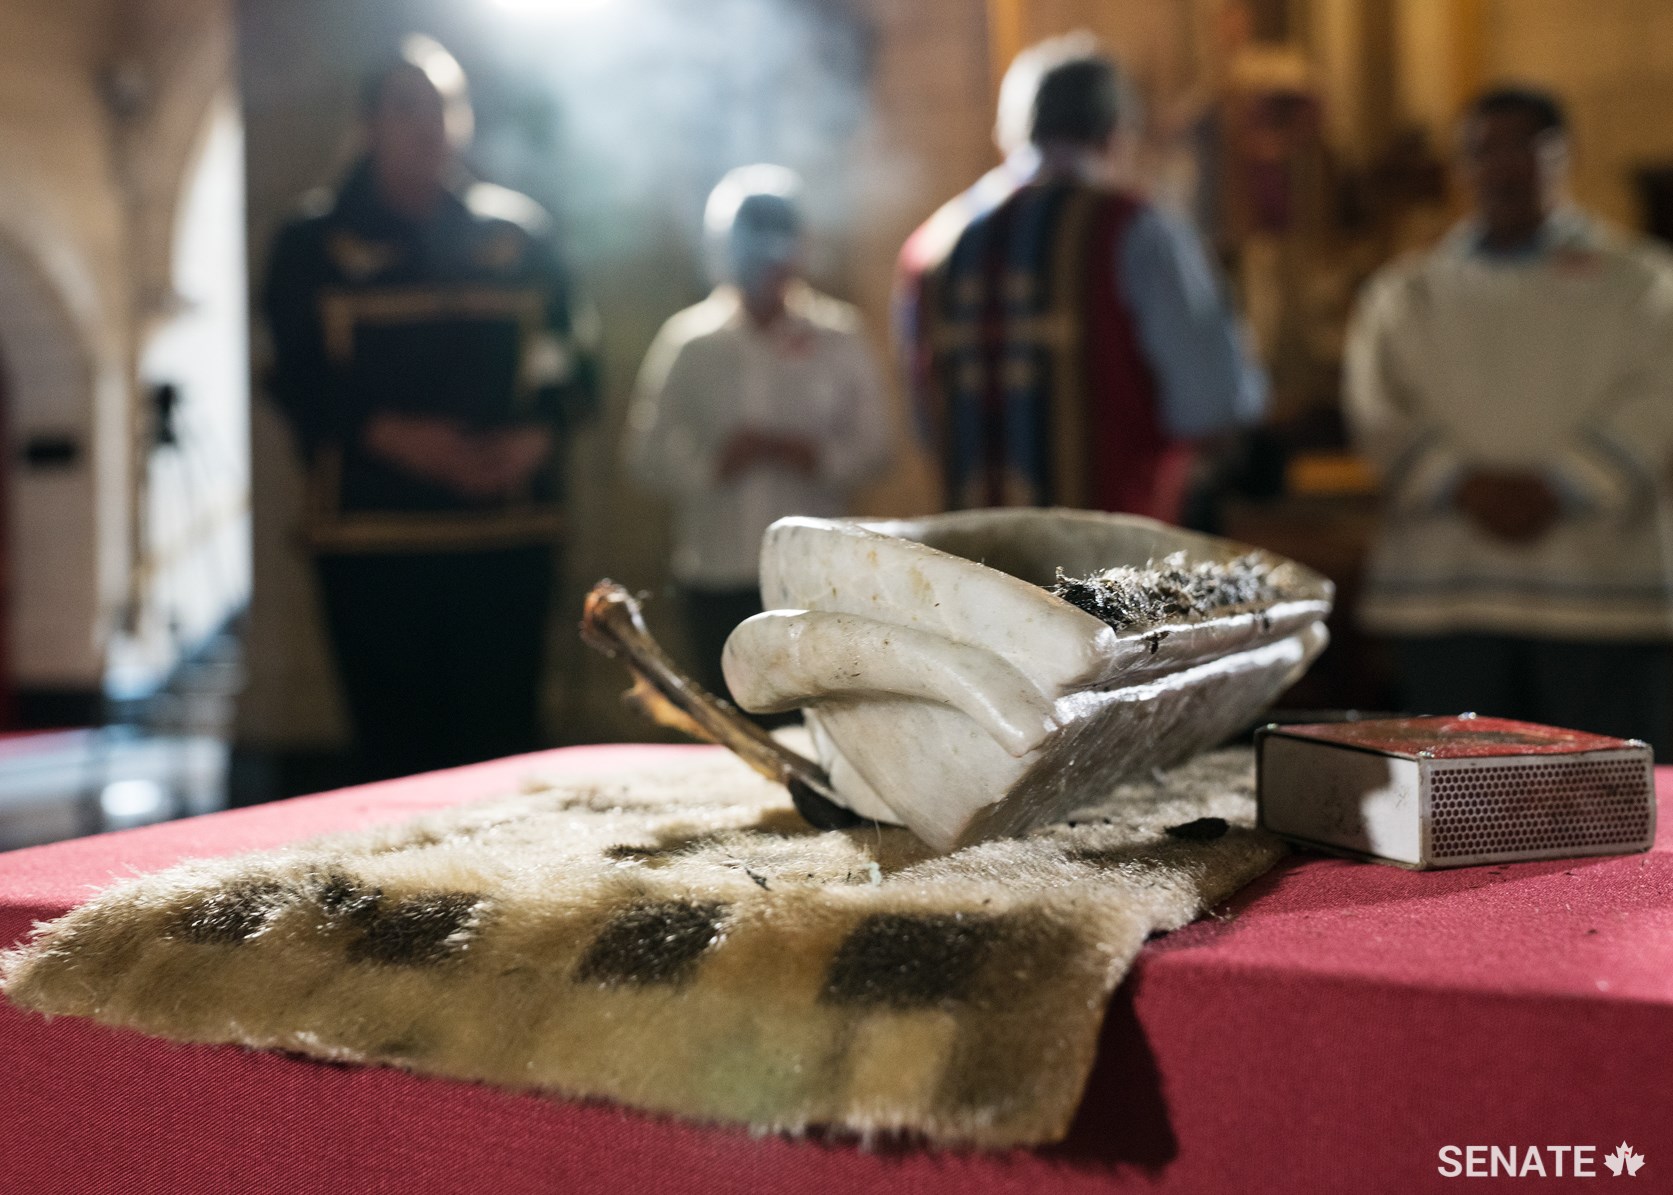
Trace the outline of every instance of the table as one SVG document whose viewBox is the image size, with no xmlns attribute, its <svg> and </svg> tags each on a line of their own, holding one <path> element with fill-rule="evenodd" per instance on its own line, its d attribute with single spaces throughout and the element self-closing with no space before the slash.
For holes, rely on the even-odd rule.
<svg viewBox="0 0 1673 1195">
<path fill-rule="evenodd" d="M 1442 1146 L 1594 1146 L 1590 1166 L 1606 1180 L 1602 1157 L 1624 1139 L 1646 1157 L 1641 1190 L 1668 1184 L 1673 1165 L 1673 768 L 1658 773 L 1662 831 L 1651 854 L 1424 873 L 1296 854 L 1209 919 L 1150 943 L 1108 1011 L 1098 1064 L 1070 1139 L 1050 1149 L 986 1155 L 774 1138 L 376 1068 L 338 1066 L 241 1048 L 178 1045 L 69 1018 L 47 1021 L 0 1003 L 0 1102 L 7 1127 L 0 1190 L 35 1193 L 400 1192 L 690 1191 L 1017 1192 L 1409 1191 L 1449 1185 L 1438 1172 Z M 524 775 L 658 762 L 718 747 L 580 747 L 0 855 L 0 943 L 12 943 L 109 880 L 193 856 L 221 855 L 384 822 L 511 789 Z M 1549 1174 L 1558 1155 L 1541 1150 Z"/>
</svg>

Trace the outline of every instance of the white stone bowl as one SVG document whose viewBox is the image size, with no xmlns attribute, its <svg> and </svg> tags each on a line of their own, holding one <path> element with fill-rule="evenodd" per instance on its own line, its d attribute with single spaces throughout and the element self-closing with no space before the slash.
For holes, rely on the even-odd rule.
<svg viewBox="0 0 1673 1195">
<path fill-rule="evenodd" d="M 1324 648 L 1333 586 L 1319 574 L 1271 554 L 1138 517 L 1065 510 L 1001 509 L 883 522 L 789 518 L 772 525 L 762 547 L 762 592 L 767 612 L 740 624 L 726 644 L 722 667 L 739 705 L 758 714 L 802 709 L 819 759 L 839 797 L 860 816 L 905 825 L 938 850 L 1012 833 L 1067 815 L 1125 779 L 1176 763 L 1248 726 Z M 1120 631 L 1047 590 L 1058 570 L 1084 577 L 1115 566 L 1145 567 L 1183 551 L 1188 563 L 1229 561 L 1253 552 L 1271 565 L 1280 600 Z"/>
</svg>

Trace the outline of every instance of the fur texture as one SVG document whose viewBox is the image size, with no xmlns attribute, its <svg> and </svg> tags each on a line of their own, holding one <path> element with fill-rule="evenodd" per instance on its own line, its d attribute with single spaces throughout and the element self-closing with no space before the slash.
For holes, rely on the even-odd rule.
<svg viewBox="0 0 1673 1195">
<path fill-rule="evenodd" d="M 1055 1141 L 1067 1130 L 1091 1065 L 1105 1002 L 1148 934 L 1182 926 L 1272 865 L 1283 847 L 1252 827 L 1252 761 L 1244 751 L 1204 757 L 1152 785 L 1130 786 L 1068 824 L 938 857 L 900 829 L 815 833 L 792 811 L 785 793 L 724 755 L 685 769 L 571 779 L 396 826 L 228 859 L 191 862 L 108 889 L 2 959 L 6 994 L 25 1009 L 82 1016 L 187 1042 L 230 1042 L 619 1102 L 648 1110 L 782 1131 L 826 1125 L 864 1133 L 904 1130 L 935 1142 L 999 1147 Z"/>
</svg>

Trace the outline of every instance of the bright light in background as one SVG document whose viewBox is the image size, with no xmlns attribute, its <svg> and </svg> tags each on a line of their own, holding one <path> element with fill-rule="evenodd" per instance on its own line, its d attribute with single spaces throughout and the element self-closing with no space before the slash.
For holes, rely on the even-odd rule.
<svg viewBox="0 0 1673 1195">
<path fill-rule="evenodd" d="M 402 41 L 402 54 L 424 73 L 442 96 L 449 97 L 462 93 L 466 87 L 466 78 L 457 60 L 437 41 L 422 34 L 412 34 Z"/>
<path fill-rule="evenodd" d="M 503 10 L 520 16 L 553 17 L 560 18 L 579 15 L 603 8 L 615 0 L 493 0 L 494 5 Z"/>
<path fill-rule="evenodd" d="M 165 814 L 168 802 L 168 793 L 158 782 L 147 779 L 126 779 L 108 783 L 100 794 L 100 805 L 105 816 L 113 822 L 126 822 L 161 818 Z"/>
</svg>

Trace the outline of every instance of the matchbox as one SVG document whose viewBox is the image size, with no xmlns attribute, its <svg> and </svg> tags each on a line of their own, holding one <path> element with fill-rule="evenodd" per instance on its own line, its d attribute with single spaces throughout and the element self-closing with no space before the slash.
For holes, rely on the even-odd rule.
<svg viewBox="0 0 1673 1195">
<path fill-rule="evenodd" d="M 1430 717 L 1266 727 L 1257 734 L 1259 819 L 1263 828 L 1304 845 L 1414 868 L 1433 868 L 1643 851 L 1653 844 L 1656 817 L 1652 751 L 1648 744 L 1521 722 L 1466 714 L 1454 717 Z"/>
</svg>

